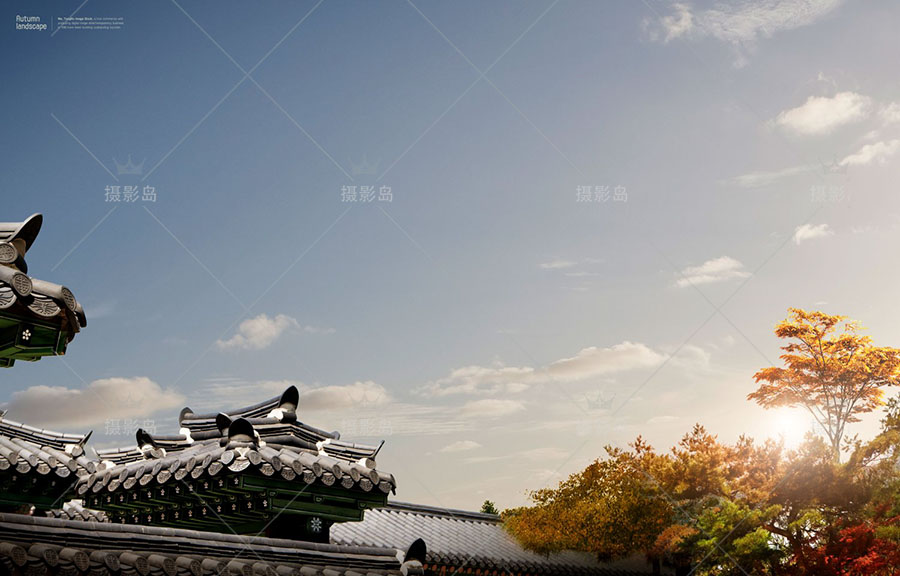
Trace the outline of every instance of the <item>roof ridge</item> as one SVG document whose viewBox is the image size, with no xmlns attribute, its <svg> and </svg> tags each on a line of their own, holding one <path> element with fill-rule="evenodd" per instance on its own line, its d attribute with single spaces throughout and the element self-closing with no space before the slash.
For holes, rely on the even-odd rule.
<svg viewBox="0 0 900 576">
<path fill-rule="evenodd" d="M 44 428 L 40 428 L 26 424 L 7 418 L 5 412 L 0 415 L 0 432 L 8 432 L 24 440 L 34 442 L 27 436 L 33 436 L 42 440 L 46 440 L 50 442 L 58 442 L 64 444 L 77 444 L 82 445 L 92 436 L 91 432 L 84 434 L 63 433 Z"/>
<path fill-rule="evenodd" d="M 336 553 L 348 556 L 358 556 L 380 557 L 386 560 L 396 560 L 399 549 L 370 546 L 354 546 L 339 544 L 310 542 L 306 541 L 254 535 L 238 535 L 192 529 L 155 526 L 76 521 L 60 518 L 52 518 L 9 513 L 0 513 L 0 526 L 16 525 L 68 529 L 79 532 L 95 532 L 121 536 L 124 542 L 136 538 L 146 539 L 147 537 L 188 538 L 201 543 L 238 544 L 245 546 L 261 546 L 276 552 L 283 550 L 294 550 L 322 554 Z"/>
<path fill-rule="evenodd" d="M 485 513 L 481 512 L 427 505 L 392 500 L 381 509 L 425 514 L 463 520 L 470 520 L 496 524 L 501 523 L 502 521 L 499 515 Z"/>
</svg>

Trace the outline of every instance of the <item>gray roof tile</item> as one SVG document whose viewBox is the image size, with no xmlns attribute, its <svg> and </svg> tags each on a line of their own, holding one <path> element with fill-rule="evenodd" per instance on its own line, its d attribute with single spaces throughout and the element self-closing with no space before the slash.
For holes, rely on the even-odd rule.
<svg viewBox="0 0 900 576">
<path fill-rule="evenodd" d="M 546 574 L 597 575 L 605 574 L 610 576 L 636 574 L 640 572 L 616 569 L 597 561 L 592 555 L 570 551 L 545 556 L 526 550 L 504 529 L 498 516 L 467 511 L 447 509 L 405 503 L 393 502 L 384 507 L 367 511 L 363 522 L 335 524 L 331 530 L 331 541 L 338 544 L 406 548 L 419 537 L 427 543 L 427 566 L 452 568 L 459 572 L 473 572 L 477 570 L 495 570 L 511 573 Z"/>
</svg>

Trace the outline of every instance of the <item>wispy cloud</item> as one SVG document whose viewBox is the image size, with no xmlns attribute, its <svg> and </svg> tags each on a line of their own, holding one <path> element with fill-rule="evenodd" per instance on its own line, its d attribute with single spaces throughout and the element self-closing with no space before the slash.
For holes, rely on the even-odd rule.
<svg viewBox="0 0 900 576">
<path fill-rule="evenodd" d="M 796 227 L 793 240 L 797 246 L 803 242 L 832 235 L 833 232 L 828 225 L 823 223 L 818 225 L 806 224 Z"/>
<path fill-rule="evenodd" d="M 482 447 L 482 445 L 477 442 L 470 440 L 459 440 L 443 447 L 439 451 L 443 453 L 454 453 L 474 450 Z"/>
<path fill-rule="evenodd" d="M 386 404 L 390 398 L 384 387 L 372 381 L 359 381 L 352 384 L 346 385 L 325 386 L 302 391 L 300 397 L 300 410 L 339 410 L 363 406 L 367 407 L 380 406 Z"/>
<path fill-rule="evenodd" d="M 567 458 L 571 455 L 571 451 L 553 447 L 538 447 L 497 455 L 474 456 L 466 459 L 466 463 L 481 463 L 499 461 L 508 461 L 547 462 L 563 460 Z"/>
<path fill-rule="evenodd" d="M 301 325 L 295 318 L 282 314 L 271 318 L 265 314 L 261 314 L 255 317 L 245 320 L 239 325 L 237 333 L 229 339 L 216 341 L 218 348 L 224 350 L 232 349 L 249 350 L 260 350 L 272 345 L 282 334 L 291 329 L 303 331 L 309 333 L 334 333 L 333 329 Z"/>
<path fill-rule="evenodd" d="M 159 411 L 173 409 L 181 406 L 186 398 L 174 389 L 164 389 L 147 377 L 116 377 L 95 380 L 82 389 L 75 389 L 58 386 L 37 385 L 14 393 L 6 406 L 11 418 L 31 424 L 52 427 L 92 427 L 103 426 L 108 420 L 145 419 Z"/>
<path fill-rule="evenodd" d="M 189 398 L 191 408 L 201 412 L 230 409 L 254 404 L 266 398 L 278 396 L 292 385 L 303 391 L 304 384 L 296 380 L 257 380 L 249 381 L 241 378 L 225 376 L 207 378 L 201 382 Z"/>
<path fill-rule="evenodd" d="M 578 263 L 574 261 L 559 259 L 541 263 L 539 266 L 541 269 L 550 270 L 564 269 L 573 267 L 577 265 Z"/>
<path fill-rule="evenodd" d="M 84 307 L 86 315 L 89 321 L 97 320 L 111 316 L 114 314 L 117 308 L 117 303 L 113 300 L 108 300 L 106 301 L 101 301 L 95 304 L 85 305 Z"/>
<path fill-rule="evenodd" d="M 887 141 L 881 141 L 864 145 L 856 152 L 845 157 L 840 164 L 843 166 L 860 166 L 874 164 L 883 164 L 900 149 L 900 140 L 896 139 Z"/>
<path fill-rule="evenodd" d="M 698 266 L 687 267 L 681 271 L 680 276 L 676 281 L 676 285 L 683 288 L 697 285 L 724 282 L 729 280 L 748 277 L 750 274 L 741 262 L 728 256 L 724 256 L 709 260 Z"/>
<path fill-rule="evenodd" d="M 603 376 L 656 366 L 666 360 L 666 355 L 655 351 L 645 344 L 626 341 L 609 347 L 586 347 L 571 357 L 559 359 L 544 366 L 469 366 L 453 370 L 447 377 L 430 382 L 417 391 L 421 394 L 434 397 L 457 395 L 485 395 L 512 394 L 524 391 L 532 385 L 550 382 L 573 382 L 592 377 Z"/>
<path fill-rule="evenodd" d="M 465 417 L 472 418 L 498 418 L 510 415 L 525 410 L 524 403 L 515 400 L 487 398 L 468 402 L 460 410 L 460 414 Z"/>
<path fill-rule="evenodd" d="M 667 43 L 677 39 L 699 40 L 705 38 L 713 38 L 731 45 L 739 54 L 738 64 L 742 64 L 746 58 L 745 52 L 753 48 L 758 40 L 768 38 L 779 32 L 792 30 L 810 25 L 831 13 L 840 6 L 843 0 L 738 0 L 730 2 L 717 2 L 713 7 L 706 9 L 697 9 L 686 3 L 674 3 L 670 13 L 643 22 L 651 40 Z"/>
<path fill-rule="evenodd" d="M 841 92 L 831 97 L 817 96 L 810 96 L 805 103 L 797 107 L 782 111 L 774 120 L 775 125 L 792 133 L 803 135 L 818 135 L 827 134 L 842 126 L 860 121 L 870 114 L 872 107 L 872 100 L 867 96 L 853 92 Z"/>
<path fill-rule="evenodd" d="M 819 171 L 828 170 L 829 166 L 800 165 L 773 171 L 763 171 L 746 173 L 723 181 L 724 184 L 737 186 L 748 189 L 763 188 L 797 176 L 813 174 Z M 857 167 L 871 165 L 883 165 L 900 150 L 900 140 L 895 139 L 865 144 L 855 152 L 848 155 L 839 161 L 835 161 L 834 165 L 845 167 Z"/>
<path fill-rule="evenodd" d="M 725 184 L 738 186 L 744 188 L 761 188 L 769 186 L 783 180 L 797 176 L 811 173 L 818 168 L 813 165 L 805 165 L 801 166 L 795 166 L 774 171 L 760 171 L 743 174 L 724 181 Z"/>
</svg>

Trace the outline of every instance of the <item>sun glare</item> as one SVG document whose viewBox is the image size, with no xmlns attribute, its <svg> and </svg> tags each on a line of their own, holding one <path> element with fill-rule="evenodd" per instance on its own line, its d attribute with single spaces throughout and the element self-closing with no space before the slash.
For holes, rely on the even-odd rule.
<svg viewBox="0 0 900 576">
<path fill-rule="evenodd" d="M 785 447 L 790 449 L 798 447 L 802 442 L 806 434 L 814 429 L 815 423 L 807 412 L 801 409 L 782 408 L 773 412 L 771 419 L 771 424 L 770 438 L 783 440 Z"/>
</svg>

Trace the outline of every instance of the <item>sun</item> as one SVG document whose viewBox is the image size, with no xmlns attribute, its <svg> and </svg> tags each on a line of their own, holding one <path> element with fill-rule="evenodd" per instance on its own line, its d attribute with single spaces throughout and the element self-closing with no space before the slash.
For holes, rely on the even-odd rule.
<svg viewBox="0 0 900 576">
<path fill-rule="evenodd" d="M 776 440 L 783 440 L 786 448 L 790 449 L 797 448 L 803 441 L 807 433 L 814 430 L 816 424 L 808 412 L 804 410 L 795 408 L 780 408 L 773 411 L 770 421 L 771 430 L 770 437 Z"/>
</svg>

